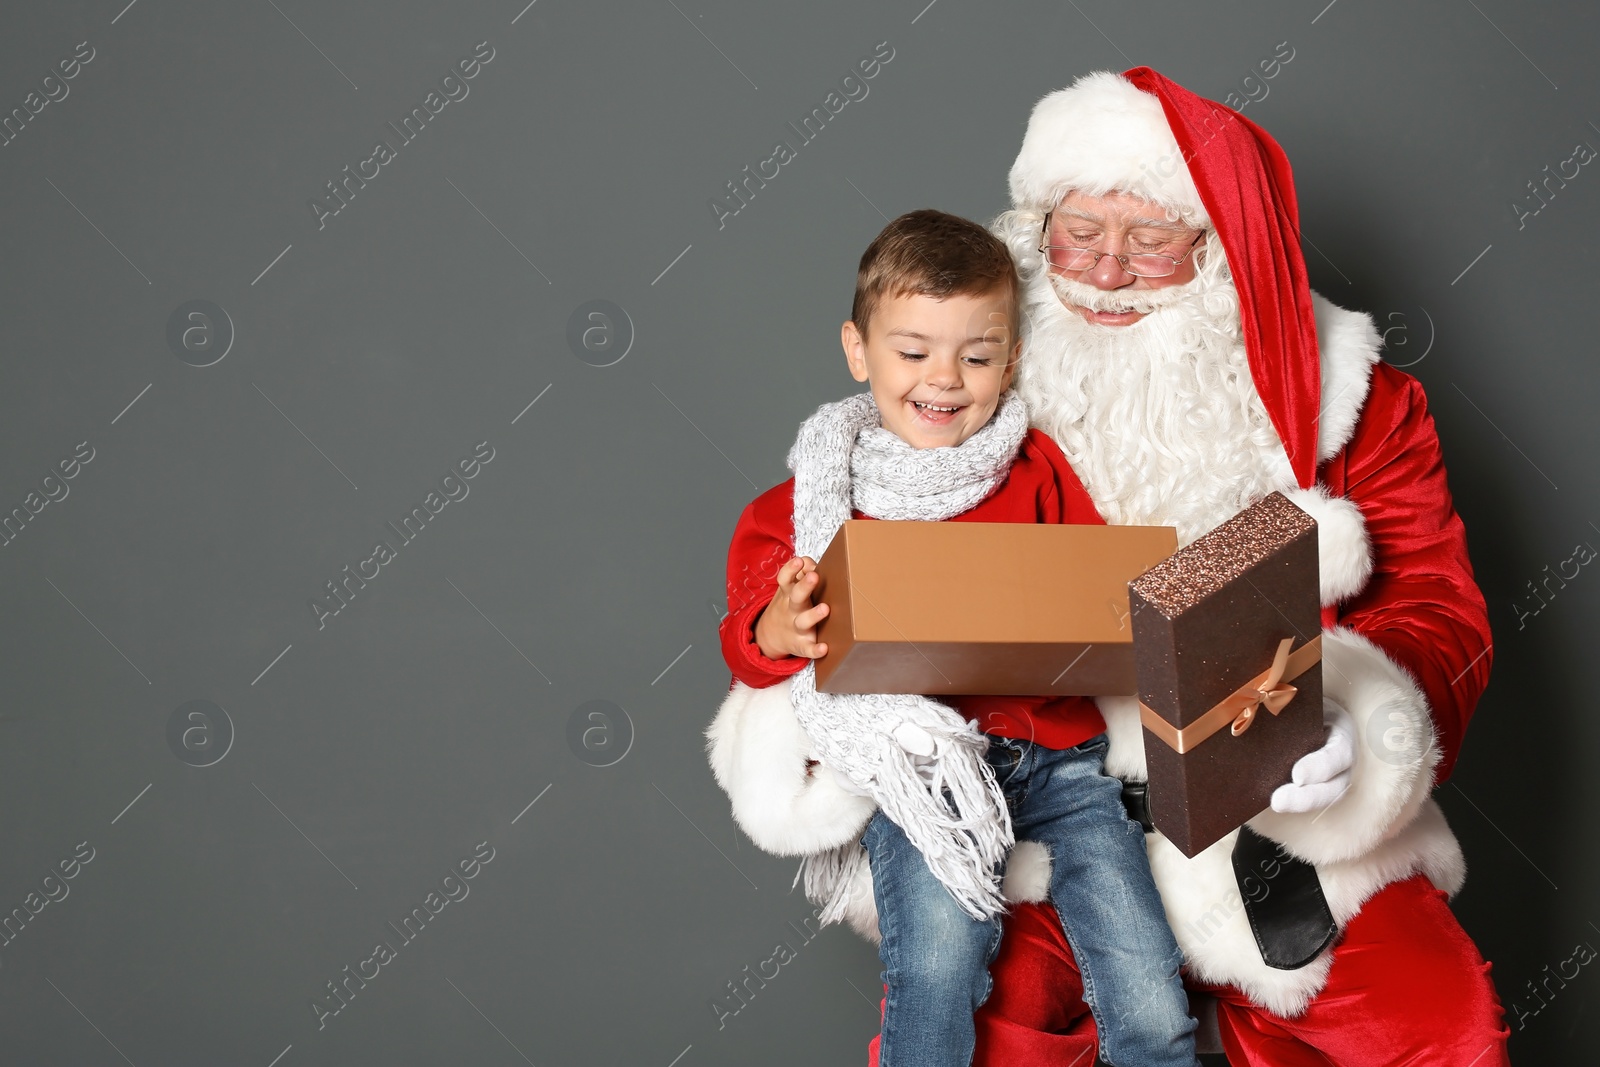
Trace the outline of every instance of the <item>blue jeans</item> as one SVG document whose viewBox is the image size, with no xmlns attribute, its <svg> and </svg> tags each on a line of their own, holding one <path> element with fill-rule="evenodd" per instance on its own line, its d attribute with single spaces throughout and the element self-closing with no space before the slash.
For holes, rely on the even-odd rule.
<svg viewBox="0 0 1600 1067">
<path fill-rule="evenodd" d="M 1018 839 L 1040 841 L 1052 854 L 1050 893 L 1082 975 L 1085 999 L 1097 1024 L 1101 1059 L 1115 1067 L 1195 1067 L 1194 1029 L 1178 970 L 1182 960 L 1149 869 L 1142 828 L 1126 816 L 1119 781 L 1102 771 L 1108 740 L 1103 734 L 1063 751 L 991 734 L 987 757 L 1003 789 Z M 1001 939 L 1001 920 L 976 921 L 962 911 L 900 828 L 879 811 L 869 822 L 863 840 L 873 875 L 887 995 L 880 1048 L 880 1067 L 969 1067 L 975 1047 L 974 1013 L 993 987 L 988 971 Z"/>
</svg>

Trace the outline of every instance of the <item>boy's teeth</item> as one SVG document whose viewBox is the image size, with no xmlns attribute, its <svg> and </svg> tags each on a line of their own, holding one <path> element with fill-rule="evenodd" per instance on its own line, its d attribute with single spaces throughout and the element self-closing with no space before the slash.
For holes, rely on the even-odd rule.
<svg viewBox="0 0 1600 1067">
<path fill-rule="evenodd" d="M 953 412 L 959 409 L 955 406 L 943 407 L 921 402 L 913 402 L 915 406 L 923 409 L 942 412 Z"/>
</svg>

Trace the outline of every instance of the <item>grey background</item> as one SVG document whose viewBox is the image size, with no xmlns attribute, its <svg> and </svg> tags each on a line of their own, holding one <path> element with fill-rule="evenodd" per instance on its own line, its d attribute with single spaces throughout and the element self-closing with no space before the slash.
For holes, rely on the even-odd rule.
<svg viewBox="0 0 1600 1067">
<path fill-rule="evenodd" d="M 1512 203 L 1580 142 L 1600 145 L 1592 4 L 1362 2 L 817 4 L 485 2 L 6 3 L 0 22 L 0 110 L 16 107 L 83 40 L 96 56 L 1 154 L 0 507 L 9 513 L 83 440 L 96 456 L 0 555 L 0 913 L 16 907 L 84 840 L 96 855 L 0 954 L 0 1063 L 802 1064 L 859 1062 L 876 1023 L 876 954 L 838 927 L 804 944 L 788 925 L 810 913 L 780 862 L 742 840 L 703 760 L 701 733 L 728 682 L 715 642 L 727 540 L 741 506 L 786 473 L 781 460 L 803 415 L 852 389 L 836 344 L 859 253 L 889 216 L 930 205 L 985 220 L 1005 206 L 1004 178 L 1034 99 L 1085 71 L 1147 63 L 1213 99 L 1263 88 L 1243 80 L 1285 40 L 1295 53 L 1244 112 L 1272 130 L 1295 164 L 1313 284 L 1337 303 L 1374 312 L 1397 362 L 1426 383 L 1496 631 L 1495 670 L 1453 781 L 1439 793 L 1472 867 L 1456 911 L 1491 961 L 1507 1006 L 1538 1007 L 1522 986 L 1599 937 L 1593 648 L 1600 579 L 1583 572 L 1536 614 L 1526 584 L 1600 536 L 1595 504 L 1593 330 L 1600 179 L 1588 166 L 1520 229 Z M 895 51 L 869 88 L 722 229 L 707 204 L 883 40 Z M 481 841 L 496 851 L 469 888 L 320 1031 L 311 1003 Z M 323 229 L 306 205 L 486 39 L 495 59 Z M 322 630 L 308 604 L 485 439 L 496 458 Z M 1586 970 L 1524 1019 L 1511 1047 L 1521 1063 L 1582 1063 L 1597 1037 L 1594 976 Z M 197 369 L 168 348 L 167 318 L 195 298 L 224 307 L 237 334 L 225 359 Z M 568 347 L 568 317 L 595 298 L 624 308 L 636 336 L 620 363 Z M 225 708 L 235 737 L 210 767 L 191 750 L 167 742 L 173 710 L 194 699 Z M 782 940 L 799 956 L 721 1028 L 710 1002 Z M 594 699 L 625 708 L 588 741 L 568 743 L 573 714 Z"/>
</svg>

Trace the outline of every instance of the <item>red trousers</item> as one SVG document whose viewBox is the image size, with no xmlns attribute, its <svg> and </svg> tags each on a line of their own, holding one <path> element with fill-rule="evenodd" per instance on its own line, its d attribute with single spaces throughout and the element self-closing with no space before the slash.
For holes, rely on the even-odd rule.
<svg viewBox="0 0 1600 1067">
<path fill-rule="evenodd" d="M 1449 909 L 1445 894 L 1420 875 L 1386 886 L 1366 902 L 1335 947 L 1327 984 L 1301 1015 L 1291 1020 L 1268 1013 L 1231 987 L 1193 986 L 1217 998 L 1218 1027 L 1231 1067 L 1506 1067 L 1509 1030 L 1490 978 L 1490 968 Z M 1006 916 L 1004 938 L 991 971 L 995 989 L 976 1017 L 978 1042 L 974 1067 L 1092 1067 L 1097 1044 L 1095 1024 L 1083 1000 L 1081 978 L 1053 909 L 1046 905 L 1019 905 Z M 869 1065 L 877 1067 L 877 1038 L 869 1046 Z"/>
</svg>

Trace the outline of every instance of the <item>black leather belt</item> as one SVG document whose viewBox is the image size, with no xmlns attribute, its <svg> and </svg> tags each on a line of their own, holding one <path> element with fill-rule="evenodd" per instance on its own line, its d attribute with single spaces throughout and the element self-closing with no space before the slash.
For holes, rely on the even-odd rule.
<svg viewBox="0 0 1600 1067">
<path fill-rule="evenodd" d="M 1273 969 L 1294 970 L 1309 964 L 1335 939 L 1338 931 L 1313 864 L 1287 854 L 1281 846 L 1244 825 L 1239 831 L 1231 859 L 1243 906 L 1263 961 Z M 1130 819 L 1139 823 L 1148 834 L 1156 831 L 1149 810 L 1147 782 L 1122 781 L 1122 800 Z"/>
<path fill-rule="evenodd" d="M 1147 783 L 1123 780 L 1122 785 L 1122 800 L 1130 819 L 1140 824 L 1146 833 L 1156 832 L 1149 812 Z"/>
</svg>

